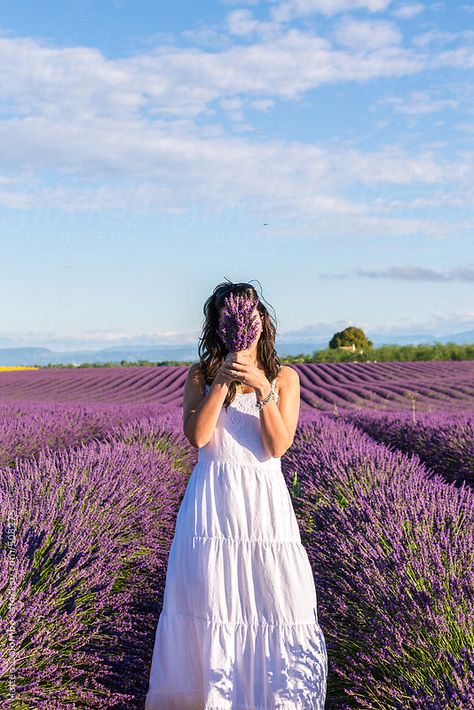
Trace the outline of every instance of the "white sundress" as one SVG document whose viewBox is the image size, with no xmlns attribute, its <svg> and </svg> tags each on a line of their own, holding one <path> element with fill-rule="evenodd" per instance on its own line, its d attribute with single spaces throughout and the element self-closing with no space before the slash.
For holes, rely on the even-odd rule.
<svg viewBox="0 0 474 710">
<path fill-rule="evenodd" d="M 260 416 L 254 392 L 237 394 L 227 411 L 222 407 L 211 440 L 198 450 L 198 459 L 189 479 L 179 510 L 169 555 L 162 611 L 157 625 L 145 710 L 324 710 L 328 665 L 325 639 L 318 622 L 316 590 L 312 571 L 282 471 L 280 458 L 270 457 L 264 448 L 260 427 Z"/>
</svg>

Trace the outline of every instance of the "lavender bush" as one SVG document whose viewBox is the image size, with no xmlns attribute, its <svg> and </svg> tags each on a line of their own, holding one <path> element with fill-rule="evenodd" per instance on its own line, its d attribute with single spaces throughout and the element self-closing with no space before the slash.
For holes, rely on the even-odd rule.
<svg viewBox="0 0 474 710">
<path fill-rule="evenodd" d="M 54 449 L 72 446 L 99 438 L 119 424 L 154 413 L 159 414 L 163 409 L 161 405 L 143 404 L 92 404 L 86 405 L 74 403 L 44 402 L 22 402 L 0 402 L 0 466 L 12 465 L 20 458 L 36 456 L 43 447 Z"/>
<path fill-rule="evenodd" d="M 415 423 L 407 412 L 390 413 L 368 412 L 350 412 L 344 414 L 343 418 L 354 423 L 376 440 L 408 453 L 416 453 L 428 467 L 456 485 L 461 486 L 464 482 L 474 489 L 474 418 L 469 415 L 457 415 L 442 413 L 418 413 Z"/>
<path fill-rule="evenodd" d="M 173 462 L 173 467 L 186 472 L 191 470 L 197 460 L 197 449 L 190 446 L 182 430 L 182 412 L 177 408 L 162 415 L 144 418 L 126 423 L 105 434 L 104 439 L 112 442 L 119 441 L 129 444 L 137 444 L 146 449 L 151 449 L 167 455 Z"/>
<path fill-rule="evenodd" d="M 367 708 L 385 710 L 460 710 L 474 705 L 474 636 L 472 622 L 474 615 L 474 494 L 468 489 L 457 489 L 438 476 L 431 476 L 416 455 L 409 456 L 376 443 L 351 424 L 332 421 L 326 414 L 302 424 L 298 429 L 293 446 L 283 458 L 284 475 L 293 495 L 304 542 L 315 574 L 320 621 L 325 633 L 329 657 L 328 708 Z"/>
<path fill-rule="evenodd" d="M 65 707 L 142 707 L 148 679 L 146 670 L 151 662 L 151 647 L 164 585 L 166 563 L 179 504 L 185 489 L 188 472 L 183 465 L 173 466 L 172 458 L 158 450 L 135 443 L 94 441 L 75 450 L 40 451 L 38 461 L 19 461 L 14 468 L 0 468 L 0 518 L 2 526 L 2 541 L 0 565 L 0 697 L 11 697 L 10 707 L 60 708 Z M 13 677 L 17 687 L 10 686 Z M 9 534 L 14 531 L 13 544 Z"/>
</svg>

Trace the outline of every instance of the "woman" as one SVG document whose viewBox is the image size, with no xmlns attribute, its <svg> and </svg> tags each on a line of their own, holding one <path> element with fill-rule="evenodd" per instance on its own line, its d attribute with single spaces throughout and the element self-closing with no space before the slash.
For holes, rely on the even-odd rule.
<svg viewBox="0 0 474 710">
<path fill-rule="evenodd" d="M 173 541 L 170 549 L 162 611 L 157 628 L 145 710 L 323 710 L 326 696 L 327 660 L 325 640 L 318 622 L 316 594 L 312 572 L 282 472 L 280 458 L 292 444 L 299 414 L 300 398 L 299 376 L 294 368 L 280 365 L 274 346 L 276 329 L 264 304 L 251 284 L 227 282 L 218 286 L 204 304 L 205 320 L 199 350 L 200 362 L 190 366 L 184 387 L 183 430 L 190 443 L 199 449 L 197 464 L 192 472 L 178 513 Z M 218 333 L 226 298 L 231 292 L 259 302 L 253 312 L 258 318 L 258 334 L 249 349 L 229 354 Z"/>
</svg>

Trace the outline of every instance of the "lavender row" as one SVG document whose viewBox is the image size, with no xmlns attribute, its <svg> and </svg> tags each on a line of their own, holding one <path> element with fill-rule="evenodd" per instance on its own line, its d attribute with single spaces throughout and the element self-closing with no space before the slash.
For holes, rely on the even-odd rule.
<svg viewBox="0 0 474 710">
<path fill-rule="evenodd" d="M 464 482 L 474 489 L 474 417 L 470 415 L 457 415 L 442 413 L 418 413 L 415 419 L 406 412 L 391 413 L 369 412 L 346 412 L 341 415 L 344 420 L 352 422 L 376 440 L 408 453 L 416 453 L 429 468 L 460 487 Z"/>
<path fill-rule="evenodd" d="M 462 411 L 471 408 L 474 400 L 474 361 L 435 361 L 429 362 L 335 363 L 297 363 L 290 365 L 300 374 L 302 406 L 331 411 L 335 407 L 370 408 L 391 411 L 416 407 L 417 411 Z M 185 380 L 189 369 L 188 365 L 168 366 L 46 369 L 33 371 L 0 373 L 0 398 L 64 401 L 133 403 L 138 402 L 159 403 L 166 406 L 181 406 Z"/>
<path fill-rule="evenodd" d="M 302 424 L 298 429 L 293 446 L 282 459 L 284 475 L 292 492 L 304 543 L 313 568 L 318 594 L 318 612 L 327 642 L 330 670 L 328 686 L 328 708 L 341 710 L 356 707 L 390 710 L 459 710 L 474 706 L 474 641 L 472 630 L 474 611 L 474 497 L 470 488 L 457 489 L 436 475 L 432 476 L 416 456 L 409 456 L 377 443 L 353 425 L 321 415 Z"/>
<path fill-rule="evenodd" d="M 73 450 L 40 451 L 37 460 L 19 460 L 14 467 L 0 469 L 0 516 L 2 524 L 2 542 L 0 566 L 0 697 L 11 699 L 11 707 L 59 708 L 66 707 L 142 707 L 147 683 L 146 673 L 136 671 L 150 666 L 152 641 L 163 593 L 167 559 L 177 513 L 194 455 L 181 453 L 176 465 L 171 452 L 182 449 L 179 438 L 173 443 L 172 422 L 168 416 L 166 453 L 142 441 L 153 442 L 153 432 L 165 431 L 159 419 L 142 421 L 142 428 L 117 429 L 118 438 L 127 438 L 132 431 L 136 441 L 113 441 L 92 441 Z"/>
<path fill-rule="evenodd" d="M 60 401 L 65 402 L 74 401 L 84 403 L 123 403 L 127 404 L 135 402 L 157 403 L 168 406 L 181 405 L 184 383 L 189 367 L 180 365 L 178 366 L 122 367 L 98 368 L 94 367 L 55 369 L 42 369 L 34 371 L 6 372 L 0 374 L 0 399 L 5 400 L 29 399 L 39 401 Z"/>
<path fill-rule="evenodd" d="M 143 404 L 124 405 L 116 404 L 86 404 L 51 402 L 20 401 L 22 402 L 0 402 L 0 466 L 12 466 L 17 459 L 34 456 L 42 449 L 47 447 L 54 449 L 73 446 L 102 436 L 119 424 L 154 413 L 158 413 L 164 409 L 161 405 Z"/>
</svg>

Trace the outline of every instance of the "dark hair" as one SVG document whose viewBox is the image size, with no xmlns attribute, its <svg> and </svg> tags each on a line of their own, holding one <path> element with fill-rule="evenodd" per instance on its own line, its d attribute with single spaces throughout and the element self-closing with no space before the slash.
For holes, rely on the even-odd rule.
<svg viewBox="0 0 474 710">
<path fill-rule="evenodd" d="M 258 300 L 257 309 L 262 319 L 262 328 L 257 345 L 257 358 L 262 365 L 267 378 L 271 383 L 278 374 L 280 367 L 280 362 L 274 346 L 277 328 L 276 317 L 272 318 L 263 302 L 263 298 L 249 282 L 234 283 L 228 279 L 216 286 L 211 296 L 205 301 L 203 309 L 205 318 L 199 343 L 198 350 L 200 361 L 200 368 L 204 383 L 211 384 L 229 351 L 218 335 L 218 328 L 221 309 L 224 305 L 224 298 L 230 294 L 240 295 L 253 300 Z M 223 404 L 226 408 L 234 399 L 236 392 L 236 382 L 229 383 L 229 388 Z"/>
</svg>

